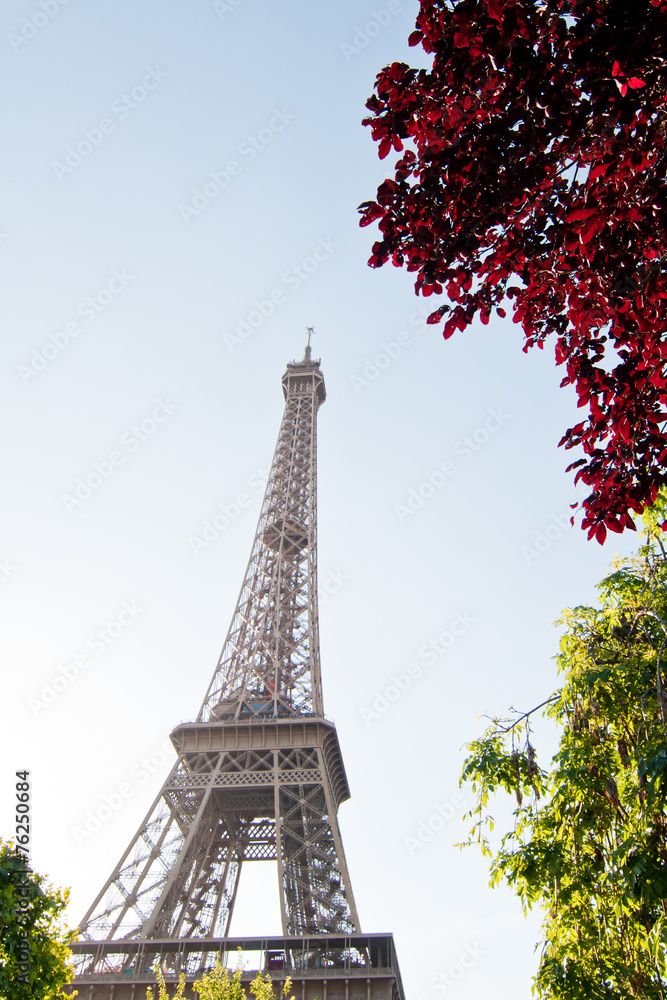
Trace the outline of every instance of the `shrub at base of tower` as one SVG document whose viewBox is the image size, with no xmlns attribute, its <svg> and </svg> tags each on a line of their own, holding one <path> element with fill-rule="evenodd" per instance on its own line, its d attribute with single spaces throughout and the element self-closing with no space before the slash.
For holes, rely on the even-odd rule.
<svg viewBox="0 0 667 1000">
<path fill-rule="evenodd" d="M 248 996 L 241 981 L 242 969 L 238 968 L 232 973 L 218 962 L 214 968 L 207 972 L 192 985 L 200 1000 L 247 1000 Z M 264 977 L 259 971 L 249 986 L 249 993 L 257 1000 L 287 1000 L 292 987 L 291 979 L 287 978 L 280 993 L 276 995 L 271 978 L 267 973 Z M 172 995 L 168 992 L 162 970 L 157 966 L 158 992 L 156 998 L 153 986 L 147 989 L 147 1000 L 185 1000 L 185 976 L 181 975 L 176 993 Z M 294 1000 L 293 996 L 288 1000 Z"/>
<path fill-rule="evenodd" d="M 560 726 L 559 750 L 545 770 L 540 768 L 530 738 L 532 712 L 509 719 L 496 719 L 481 739 L 471 743 L 461 779 L 472 782 L 478 801 L 468 817 L 476 820 L 466 844 L 477 843 L 491 860 L 492 884 L 507 881 L 527 909 L 538 903 L 545 911 L 542 953 L 535 986 L 538 997 L 574 1000 L 627 997 L 663 1000 L 667 993 L 667 559 L 658 526 L 667 514 L 663 499 L 644 519 L 649 535 L 635 558 L 618 565 L 599 587 L 599 607 L 580 607 L 564 612 L 560 659 L 564 686 L 545 702 L 544 713 Z M 488 812 L 489 798 L 501 789 L 517 797 L 514 828 L 492 847 L 487 834 L 493 824 Z"/>
<path fill-rule="evenodd" d="M 9 843 L 0 841 L 0 997 L 12 1000 L 68 1000 L 77 993 L 65 993 L 62 988 L 72 981 L 74 972 L 69 963 L 71 954 L 68 946 L 75 936 L 74 932 L 66 930 L 58 921 L 68 901 L 68 890 L 56 890 L 45 882 L 44 878 L 34 873 L 24 855 Z"/>
</svg>

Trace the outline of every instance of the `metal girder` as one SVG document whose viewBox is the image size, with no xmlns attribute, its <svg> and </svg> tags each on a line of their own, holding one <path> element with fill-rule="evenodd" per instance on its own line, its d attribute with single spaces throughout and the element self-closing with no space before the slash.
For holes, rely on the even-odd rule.
<svg viewBox="0 0 667 1000">
<path fill-rule="evenodd" d="M 75 964 L 79 971 L 73 988 L 78 989 L 79 1000 L 141 1000 L 147 987 L 156 985 L 156 966 L 162 970 L 170 997 L 174 995 L 180 974 L 184 976 L 189 995 L 194 983 L 217 961 L 228 968 L 234 968 L 239 947 L 250 965 L 242 971 L 242 985 L 247 991 L 258 971 L 271 974 L 276 994 L 280 996 L 287 976 L 291 979 L 291 993 L 301 1000 L 405 1000 L 393 939 L 389 934 L 351 934 L 183 940 L 165 939 L 131 942 L 77 942 L 73 946 Z"/>
</svg>

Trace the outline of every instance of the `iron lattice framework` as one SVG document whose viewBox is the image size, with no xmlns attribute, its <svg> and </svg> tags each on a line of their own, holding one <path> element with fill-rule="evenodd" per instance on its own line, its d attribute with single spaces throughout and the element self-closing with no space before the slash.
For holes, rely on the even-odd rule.
<svg viewBox="0 0 667 1000">
<path fill-rule="evenodd" d="M 335 727 L 323 716 L 318 627 L 316 544 L 316 416 L 325 396 L 324 379 L 307 346 L 303 360 L 288 365 L 283 380 L 285 409 L 250 559 L 227 638 L 197 720 L 177 727 L 171 737 L 179 757 L 140 829 L 81 924 L 76 985 L 90 984 L 83 996 L 106 998 L 134 997 L 134 988 L 155 974 L 137 967 L 138 956 L 165 955 L 163 970 L 174 979 L 181 970 L 190 976 L 215 953 L 225 952 L 243 862 L 258 860 L 277 862 L 284 952 L 267 951 L 267 962 L 285 961 L 267 967 L 339 969 L 348 976 L 365 969 L 366 995 L 402 997 L 398 970 L 384 967 L 394 953 L 390 936 L 380 950 L 362 938 L 339 830 L 336 811 L 350 795 Z"/>
<path fill-rule="evenodd" d="M 323 715 L 317 604 L 316 494 L 316 421 L 318 408 L 325 399 L 324 380 L 317 362 L 310 361 L 310 346 L 302 363 L 289 365 L 282 381 L 286 404 L 252 552 L 234 616 L 216 670 L 199 715 L 200 722 L 212 719 L 235 720 L 245 716 L 288 716 L 296 714 Z"/>
</svg>

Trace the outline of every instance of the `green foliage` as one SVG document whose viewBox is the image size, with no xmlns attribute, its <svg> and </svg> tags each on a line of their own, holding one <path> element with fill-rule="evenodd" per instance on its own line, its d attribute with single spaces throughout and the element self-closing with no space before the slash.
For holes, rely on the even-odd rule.
<svg viewBox="0 0 667 1000">
<path fill-rule="evenodd" d="M 201 1000 L 247 1000 L 247 994 L 241 982 L 242 968 L 237 968 L 232 974 L 218 962 L 214 968 L 207 972 L 192 985 Z M 271 978 L 268 973 L 263 976 L 259 971 L 249 987 L 250 993 L 258 1000 L 287 1000 L 292 984 L 289 978 L 285 981 L 279 998 L 275 994 Z M 157 966 L 158 991 L 157 1000 L 170 1000 L 161 969 Z M 177 990 L 172 1000 L 182 1000 L 185 996 L 185 977 L 181 975 Z M 153 986 L 147 989 L 147 1000 L 156 1000 Z"/>
<path fill-rule="evenodd" d="M 68 890 L 57 890 L 47 884 L 43 878 L 33 872 L 23 854 L 17 851 L 13 844 L 0 841 L 0 1000 L 60 1000 L 76 994 L 66 994 L 62 988 L 73 980 L 73 971 L 69 963 L 71 953 L 68 947 L 75 935 L 62 927 L 59 919 L 67 903 Z"/>
<path fill-rule="evenodd" d="M 182 1000 L 185 996 L 185 976 L 181 973 L 177 989 L 171 998 L 167 989 L 163 973 L 158 964 L 155 968 L 158 984 L 158 989 L 157 1000 Z M 149 986 L 146 992 L 147 1000 L 155 1000 L 155 994 L 154 987 Z"/>
<path fill-rule="evenodd" d="M 542 954 L 534 990 L 541 998 L 665 998 L 667 994 L 667 695 L 665 691 L 667 648 L 667 560 L 658 526 L 667 515 L 667 503 L 662 499 L 644 520 L 648 539 L 634 558 L 620 565 L 599 585 L 600 607 L 577 607 L 563 613 L 564 632 L 558 662 L 565 681 L 561 689 L 531 713 L 508 719 L 496 719 L 481 739 L 470 744 L 461 780 L 471 781 L 478 798 L 468 817 L 475 821 L 466 844 L 477 843 L 491 859 L 492 885 L 505 880 L 517 893 L 525 908 L 538 904 L 544 909 Z M 540 709 L 560 727 L 559 749 L 546 769 L 539 768 L 531 741 L 531 716 Z M 503 836 L 499 849 L 492 848 L 487 832 L 494 824 L 488 813 L 489 798 L 500 789 L 515 796 L 514 827 Z"/>
<path fill-rule="evenodd" d="M 218 964 L 193 985 L 201 1000 L 246 1000 L 246 993 L 241 982 L 242 969 L 238 967 L 233 974 Z M 271 990 L 271 999 L 274 992 Z"/>
</svg>

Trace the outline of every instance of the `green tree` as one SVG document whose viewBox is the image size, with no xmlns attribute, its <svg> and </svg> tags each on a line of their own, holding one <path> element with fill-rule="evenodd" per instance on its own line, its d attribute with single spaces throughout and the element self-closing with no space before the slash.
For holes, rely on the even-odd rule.
<svg viewBox="0 0 667 1000">
<path fill-rule="evenodd" d="M 658 526 L 667 512 L 663 499 L 644 519 L 648 537 L 633 559 L 617 565 L 599 587 L 599 607 L 580 607 L 564 612 L 559 668 L 564 676 L 563 687 L 530 713 L 494 720 L 482 738 L 469 745 L 461 781 L 471 781 L 478 798 L 468 817 L 475 821 L 466 844 L 478 843 L 491 860 L 492 885 L 505 880 L 519 896 L 525 909 L 537 904 L 544 909 L 542 953 L 534 991 L 543 998 L 665 998 L 667 994 L 667 744 L 665 674 L 667 651 L 667 558 Z M 540 768 L 531 739 L 531 718 L 540 710 L 556 722 L 561 733 L 557 752 L 546 768 Z M 516 797 L 513 827 L 492 847 L 487 832 L 494 827 L 488 801 L 500 789 Z"/>
<path fill-rule="evenodd" d="M 25 857 L 10 843 L 0 841 L 0 1000 L 62 1000 L 75 994 L 66 994 L 62 988 L 73 980 L 73 970 L 70 963 L 71 953 L 68 946 L 76 935 L 62 926 L 60 918 L 68 899 L 68 891 L 55 889 L 46 883 L 45 879 L 33 871 Z"/>
<path fill-rule="evenodd" d="M 219 962 L 192 985 L 201 1000 L 247 1000 L 247 994 L 241 981 L 243 969 L 239 967 L 232 973 Z M 292 987 L 291 980 L 287 978 L 278 997 L 276 996 L 270 975 L 258 972 L 248 988 L 256 1000 L 287 1000 Z M 158 985 L 157 1000 L 170 1000 L 162 970 L 157 966 L 156 970 Z M 177 990 L 172 1000 L 185 1000 L 185 976 L 181 974 Z M 147 1000 L 156 1000 L 153 986 L 147 989 Z"/>
</svg>

